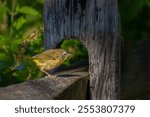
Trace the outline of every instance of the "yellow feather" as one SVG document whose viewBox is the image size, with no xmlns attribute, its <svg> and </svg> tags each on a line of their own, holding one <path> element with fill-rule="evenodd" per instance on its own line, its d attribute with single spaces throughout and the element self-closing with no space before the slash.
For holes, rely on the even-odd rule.
<svg viewBox="0 0 150 117">
<path fill-rule="evenodd" d="M 58 67 L 68 58 L 70 54 L 64 50 L 62 49 L 50 49 L 52 50 L 47 50 L 43 52 L 40 54 L 38 54 L 32 57 L 33 60 L 37 65 L 41 71 L 45 73 L 49 76 L 51 76 L 50 74 L 45 71 L 46 70 L 50 70 L 54 69 Z"/>
</svg>

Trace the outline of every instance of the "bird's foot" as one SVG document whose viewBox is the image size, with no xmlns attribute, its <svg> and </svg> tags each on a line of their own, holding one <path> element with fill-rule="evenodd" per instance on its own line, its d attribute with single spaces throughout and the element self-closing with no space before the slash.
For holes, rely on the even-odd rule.
<svg viewBox="0 0 150 117">
<path fill-rule="evenodd" d="M 54 75 L 49 75 L 44 77 L 48 78 L 56 78 L 58 76 Z"/>
</svg>

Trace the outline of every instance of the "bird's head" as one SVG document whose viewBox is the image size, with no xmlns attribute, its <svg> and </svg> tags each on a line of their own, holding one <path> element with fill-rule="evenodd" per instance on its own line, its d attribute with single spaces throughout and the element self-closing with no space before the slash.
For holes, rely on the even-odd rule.
<svg viewBox="0 0 150 117">
<path fill-rule="evenodd" d="M 62 60 L 66 60 L 71 54 L 66 51 L 62 52 L 61 56 L 62 58 Z"/>
</svg>

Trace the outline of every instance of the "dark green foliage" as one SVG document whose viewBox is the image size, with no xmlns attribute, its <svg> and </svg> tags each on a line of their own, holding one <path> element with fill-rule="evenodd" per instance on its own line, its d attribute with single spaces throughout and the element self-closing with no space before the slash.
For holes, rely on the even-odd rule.
<svg viewBox="0 0 150 117">
<path fill-rule="evenodd" d="M 119 4 L 120 12 L 122 23 L 126 23 L 125 24 L 136 18 L 138 14 L 143 7 L 145 3 L 145 0 L 119 0 Z"/>
<path fill-rule="evenodd" d="M 149 99 L 149 95 L 150 87 L 149 89 L 150 74 L 149 76 L 150 70 L 150 59 L 149 54 L 150 30 L 150 0 L 119 0 L 119 5 L 121 17 L 121 29 L 122 35 L 121 33 L 122 39 L 122 61 L 121 68 L 122 66 L 121 72 L 122 70 L 121 83 L 121 98 L 124 99 Z"/>
<path fill-rule="evenodd" d="M 119 0 L 119 4 L 121 19 L 122 36 L 124 39 L 124 41 L 129 40 L 133 43 L 131 44 L 135 47 L 139 40 L 145 39 L 149 39 L 150 35 L 149 30 L 150 32 L 150 0 Z"/>
<path fill-rule="evenodd" d="M 39 72 L 36 72 L 40 70 L 36 67 L 36 65 L 30 60 L 25 58 L 28 56 L 34 55 L 43 51 L 43 33 L 40 32 L 40 28 L 42 27 L 43 23 L 43 0 L 14 0 L 10 0 L 2 1 L 0 0 L 0 52 L 0 86 L 7 86 L 7 85 L 21 82 L 39 77 L 41 77 L 43 73 Z M 31 37 L 30 36 L 35 30 L 39 32 L 35 32 L 37 36 Z M 21 63 L 25 65 L 17 69 L 14 69 Z"/>
</svg>

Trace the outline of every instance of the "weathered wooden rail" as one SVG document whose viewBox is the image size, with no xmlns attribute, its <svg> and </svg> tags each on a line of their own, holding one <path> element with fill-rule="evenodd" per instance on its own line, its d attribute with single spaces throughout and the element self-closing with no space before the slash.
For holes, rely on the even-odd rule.
<svg viewBox="0 0 150 117">
<path fill-rule="evenodd" d="M 42 100 L 61 99 L 73 99 L 71 100 L 80 99 L 87 99 L 87 86 L 89 77 L 88 72 L 84 71 L 77 71 L 75 72 L 70 72 L 60 73 L 57 78 L 43 78 L 41 79 L 28 81 L 24 83 L 12 85 L 7 87 L 0 88 L 0 100 L 38 100 Z"/>
</svg>

